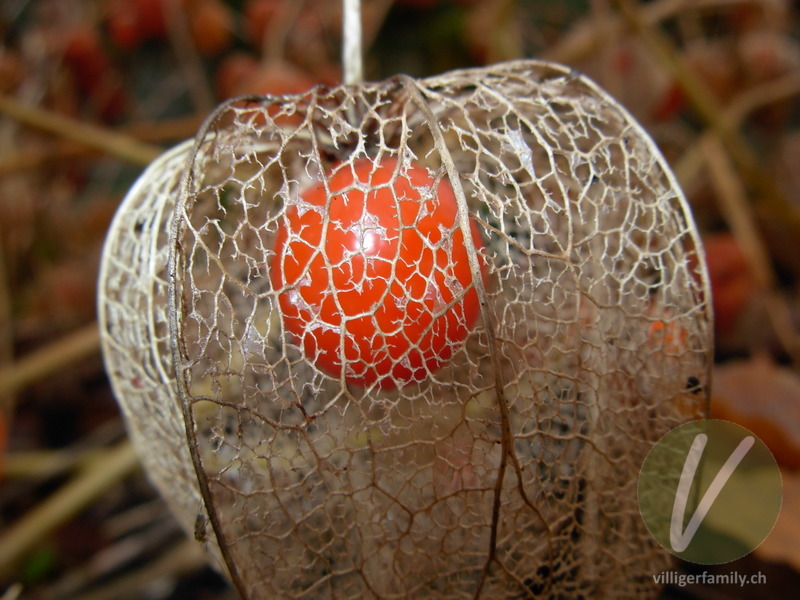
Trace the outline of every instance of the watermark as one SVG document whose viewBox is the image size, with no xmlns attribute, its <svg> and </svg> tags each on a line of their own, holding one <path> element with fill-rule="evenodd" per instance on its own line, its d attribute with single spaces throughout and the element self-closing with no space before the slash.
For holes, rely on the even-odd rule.
<svg viewBox="0 0 800 600">
<path fill-rule="evenodd" d="M 733 561 L 755 550 L 772 530 L 781 507 L 782 491 L 780 470 L 772 454 L 763 442 L 746 428 L 726 421 L 709 419 L 690 422 L 670 431 L 651 449 L 641 469 L 638 485 L 639 506 L 644 522 L 655 539 L 671 553 L 685 560 L 700 564 L 719 564 Z"/>
<path fill-rule="evenodd" d="M 664 571 L 652 576 L 655 584 L 660 585 L 669 585 L 682 588 L 688 585 L 734 585 L 740 587 L 744 587 L 748 585 L 766 585 L 766 575 L 760 571 L 750 574 L 744 574 L 737 571 L 733 571 L 726 573 L 712 573 L 705 571 L 698 573 L 687 573 L 676 571 Z"/>
</svg>

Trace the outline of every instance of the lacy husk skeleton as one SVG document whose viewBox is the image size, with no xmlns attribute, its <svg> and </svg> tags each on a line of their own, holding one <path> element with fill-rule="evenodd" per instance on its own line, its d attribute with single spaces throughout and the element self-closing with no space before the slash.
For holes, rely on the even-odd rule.
<svg viewBox="0 0 800 600">
<path fill-rule="evenodd" d="M 638 513 L 635 478 L 649 447 L 673 426 L 705 414 L 711 344 L 709 293 L 698 237 L 683 195 L 654 143 L 619 105 L 589 80 L 556 64 L 519 61 L 417 80 L 402 76 L 377 83 L 314 89 L 298 97 L 238 99 L 215 110 L 194 142 L 184 143 L 157 160 L 132 188 L 113 223 L 105 248 L 100 287 L 100 318 L 107 369 L 146 470 L 188 532 L 205 513 L 211 526 L 204 542 L 246 598 L 638 598 L 654 593 L 652 574 L 666 567 L 670 558 L 649 535 Z M 269 283 L 276 230 L 309 184 L 325 180 L 331 165 L 396 157 L 401 171 L 414 161 L 453 185 L 458 201 L 458 226 L 465 233 L 474 221 L 485 246 L 468 252 L 482 311 L 477 323 L 444 366 L 416 383 L 382 389 L 352 385 L 320 369 L 282 325 L 278 294 Z"/>
</svg>

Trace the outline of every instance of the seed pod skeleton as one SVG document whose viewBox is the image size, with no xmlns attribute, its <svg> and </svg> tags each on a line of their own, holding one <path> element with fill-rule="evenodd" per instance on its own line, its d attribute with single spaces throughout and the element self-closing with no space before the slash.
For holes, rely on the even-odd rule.
<svg viewBox="0 0 800 600">
<path fill-rule="evenodd" d="M 682 193 L 653 142 L 621 107 L 586 78 L 553 63 L 525 60 L 416 80 L 399 76 L 381 83 L 314 89 L 301 96 L 245 99 L 223 105 L 210 117 L 193 146 L 180 146 L 153 164 L 129 193 L 108 234 L 100 283 L 100 313 L 105 361 L 135 444 L 151 477 L 189 533 L 202 501 L 213 529 L 206 544 L 225 561 L 230 578 L 245 598 L 427 598 L 642 597 L 653 592 L 652 574 L 670 563 L 639 517 L 635 494 L 637 472 L 649 448 L 670 428 L 705 413 L 711 344 L 709 293 L 698 237 Z M 387 386 L 353 383 L 317 365 L 313 356 L 284 325 L 279 296 L 289 291 L 271 286 L 277 233 L 291 209 L 318 210 L 301 204 L 304 189 L 328 181 L 331 166 L 393 158 L 400 176 L 414 163 L 453 187 L 458 209 L 455 225 L 442 231 L 439 247 L 464 245 L 473 283 L 453 297 L 476 291 L 481 313 L 465 338 L 454 342 L 445 363 L 418 380 Z M 472 227 L 478 229 L 483 248 L 470 245 Z M 412 201 L 435 197 L 433 184 Z M 452 303 L 430 309 L 440 318 Z M 345 369 L 348 358 L 343 340 L 339 348 Z M 351 336 L 344 318 L 339 338 Z"/>
</svg>

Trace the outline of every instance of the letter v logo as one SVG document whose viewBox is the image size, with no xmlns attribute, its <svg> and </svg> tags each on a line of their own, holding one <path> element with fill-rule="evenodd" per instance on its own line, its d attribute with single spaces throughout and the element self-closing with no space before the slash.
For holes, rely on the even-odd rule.
<svg viewBox="0 0 800 600">
<path fill-rule="evenodd" d="M 748 436 L 742 440 L 717 474 L 704 494 L 689 522 L 685 531 L 681 532 L 686 507 L 692 484 L 705 447 L 707 442 L 707 435 L 701 433 L 696 436 L 684 463 L 674 503 L 670 527 L 670 544 L 675 552 L 683 552 L 687 548 L 723 487 L 756 440 L 753 436 Z"/>
<path fill-rule="evenodd" d="M 667 433 L 649 452 L 641 469 L 638 485 L 639 508 L 645 524 L 652 535 L 667 551 L 685 560 L 702 564 L 720 564 L 737 559 L 753 551 L 771 531 L 779 513 L 782 499 L 781 474 L 775 459 L 764 443 L 755 434 L 740 426 L 723 420 L 698 420 L 680 426 Z"/>
</svg>

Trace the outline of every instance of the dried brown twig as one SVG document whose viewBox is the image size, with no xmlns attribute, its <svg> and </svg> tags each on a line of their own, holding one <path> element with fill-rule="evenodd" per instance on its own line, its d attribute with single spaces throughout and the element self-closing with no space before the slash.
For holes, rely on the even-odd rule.
<svg viewBox="0 0 800 600">
<path fill-rule="evenodd" d="M 131 572 L 113 579 L 104 585 L 92 591 L 73 597 L 74 600 L 107 600 L 111 598 L 140 598 L 143 593 L 143 589 L 159 578 L 168 577 L 173 577 L 199 570 L 206 564 L 205 559 L 201 546 L 194 540 L 185 539 L 163 552 L 156 560 L 151 561 Z"/>
<path fill-rule="evenodd" d="M 19 360 L 0 369 L 0 395 L 7 393 L 14 393 L 26 386 L 53 373 L 82 358 L 95 354 L 99 347 L 99 337 L 97 325 L 93 323 Z"/>
<path fill-rule="evenodd" d="M 721 211 L 742 249 L 754 275 L 757 286 L 764 295 L 767 313 L 777 338 L 796 366 L 800 366 L 800 339 L 796 333 L 790 309 L 785 299 L 777 289 L 777 280 L 765 245 L 755 225 L 755 220 L 743 185 L 720 141 L 714 137 L 706 137 L 703 143 L 703 150 Z"/>
<path fill-rule="evenodd" d="M 199 54 L 192 38 L 187 21 L 184 7 L 178 2 L 166 2 L 165 5 L 168 36 L 178 61 L 179 68 L 183 77 L 187 83 L 193 103 L 198 110 L 205 112 L 209 111 L 214 105 L 214 97 Z"/>
<path fill-rule="evenodd" d="M 728 106 L 724 109 L 722 118 L 730 123 L 732 127 L 738 128 L 753 112 L 763 107 L 800 94 L 800 73 L 792 72 L 778 79 L 766 82 L 748 89 L 738 94 Z M 704 148 L 709 138 L 716 137 L 712 131 L 706 131 L 676 162 L 674 166 L 675 173 L 684 188 L 691 187 L 703 170 L 705 155 Z"/>
<path fill-rule="evenodd" d="M 140 141 L 128 135 L 118 133 L 90 124 L 81 122 L 48 110 L 23 104 L 8 96 L 0 95 L 0 112 L 21 123 L 121 159 L 144 167 L 162 153 L 160 148 Z M 18 391 L 23 387 L 58 370 L 75 361 L 97 352 L 99 344 L 96 324 L 92 324 L 18 361 L 0 368 L 0 396 Z"/>
<path fill-rule="evenodd" d="M 97 153 L 98 149 L 89 147 L 79 142 L 64 139 L 46 147 L 33 151 L 17 152 L 0 160 L 0 176 L 18 174 L 22 171 L 39 168 L 66 160 L 91 156 Z M 118 132 L 140 142 L 151 143 L 171 142 L 192 137 L 202 122 L 203 116 L 192 115 L 187 117 L 149 122 L 139 122 L 121 127 Z"/>
<path fill-rule="evenodd" d="M 677 50 L 668 38 L 646 21 L 639 9 L 629 0 L 616 0 L 626 20 L 678 83 L 695 111 L 708 124 L 708 130 L 697 145 L 690 149 L 678 163 L 677 174 L 682 184 L 687 185 L 698 175 L 704 162 L 708 167 L 722 213 L 743 249 L 766 300 L 767 312 L 780 343 L 796 364 L 800 364 L 800 341 L 794 331 L 789 307 L 777 289 L 777 281 L 768 252 L 756 225 L 757 217 L 748 200 L 748 188 L 759 201 L 769 207 L 796 228 L 800 223 L 796 211 L 792 210 L 785 196 L 765 170 L 738 129 L 748 114 L 760 107 L 800 92 L 800 77 L 795 73 L 740 94 L 727 109 L 723 108 L 705 83 L 691 70 L 686 67 Z"/>
<path fill-rule="evenodd" d="M 768 204 L 789 223 L 797 223 L 798 215 L 790 209 L 784 194 L 776 185 L 773 178 L 766 173 L 755 154 L 738 129 L 732 122 L 707 85 L 699 76 L 686 66 L 678 51 L 668 37 L 646 20 L 638 6 L 629 0 L 617 0 L 617 4 L 626 21 L 639 36 L 656 58 L 675 79 L 695 112 L 703 119 L 711 132 L 720 139 L 731 158 L 740 172 L 746 185 L 757 193 L 760 201 Z"/>
<path fill-rule="evenodd" d="M 138 141 L 127 136 L 93 125 L 81 122 L 44 109 L 23 104 L 8 96 L 0 94 L 0 112 L 21 123 L 58 136 L 62 138 L 72 140 L 134 164 L 146 166 L 161 153 L 161 149 Z"/>
<path fill-rule="evenodd" d="M 20 560 L 46 536 L 91 503 L 113 484 L 130 475 L 139 463 L 129 442 L 126 439 L 93 460 L 88 460 L 75 477 L 7 529 L 0 538 L 0 578 L 11 576 Z M 23 104 L 8 96 L 0 95 L 0 112 L 18 122 L 138 165 L 147 165 L 161 153 L 161 149 L 139 141 L 129 136 L 77 121 L 50 111 Z M 99 338 L 96 324 L 92 324 L 15 362 L 0 368 L 0 397 L 12 395 L 31 383 L 59 371 L 75 361 L 96 353 L 99 347 Z"/>
<path fill-rule="evenodd" d="M 60 525 L 69 520 L 94 500 L 111 485 L 128 476 L 138 466 L 138 459 L 130 443 L 126 440 L 109 450 L 96 460 L 87 465 L 83 471 L 47 499 L 39 504 L 5 531 L 0 538 L 0 580 L 13 574 L 15 565 L 47 535 Z"/>
<path fill-rule="evenodd" d="M 600 45 L 607 44 L 609 39 L 613 39 L 624 31 L 626 26 L 623 17 L 610 15 L 600 25 L 595 18 L 581 22 L 565 35 L 551 48 L 541 56 L 545 59 L 568 64 L 572 64 L 585 59 L 596 53 Z M 746 0 L 697 0 L 690 2 L 683 0 L 658 0 L 639 7 L 639 14 L 643 22 L 650 26 L 675 16 L 688 9 L 697 10 L 710 7 L 718 7 L 734 3 L 745 4 Z"/>
</svg>

